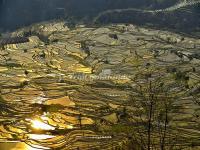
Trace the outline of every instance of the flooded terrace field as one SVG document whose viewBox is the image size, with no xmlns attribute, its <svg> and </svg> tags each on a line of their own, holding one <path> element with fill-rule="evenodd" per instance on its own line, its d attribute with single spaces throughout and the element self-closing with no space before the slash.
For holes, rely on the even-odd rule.
<svg viewBox="0 0 200 150">
<path fill-rule="evenodd" d="M 27 36 L 28 40 L 1 44 L 0 55 L 0 149 L 13 150 L 64 149 L 62 150 L 117 149 L 147 148 L 149 139 L 147 135 L 151 135 L 151 147 L 159 147 L 161 135 L 165 136 L 165 147 L 174 149 L 183 148 L 196 150 L 200 148 L 200 128 L 199 81 L 200 70 L 199 63 L 200 39 L 193 37 L 193 38 L 170 32 L 157 30 L 130 25 L 109 25 L 102 27 L 87 27 L 83 25 L 71 29 L 63 22 L 48 22 L 21 29 L 11 33 L 12 37 Z M 153 111 L 153 117 L 149 120 L 149 110 Z M 147 130 L 150 124 L 152 130 Z"/>
</svg>

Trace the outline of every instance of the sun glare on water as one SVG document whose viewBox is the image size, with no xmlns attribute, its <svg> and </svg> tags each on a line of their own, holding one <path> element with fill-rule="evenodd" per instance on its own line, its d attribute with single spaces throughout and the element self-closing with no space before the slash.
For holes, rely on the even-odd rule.
<svg viewBox="0 0 200 150">
<path fill-rule="evenodd" d="M 37 120 L 31 120 L 32 125 L 31 126 L 36 129 L 43 130 L 55 130 L 55 127 L 53 127 L 47 124 L 42 122 L 43 121 Z"/>
<path fill-rule="evenodd" d="M 56 137 L 52 135 L 38 134 L 28 134 L 29 139 L 39 140 L 48 139 L 49 139 Z"/>
</svg>

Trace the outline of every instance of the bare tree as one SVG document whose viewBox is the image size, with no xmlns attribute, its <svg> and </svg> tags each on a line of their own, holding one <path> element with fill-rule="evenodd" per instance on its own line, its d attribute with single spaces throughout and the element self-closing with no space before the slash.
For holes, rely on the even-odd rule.
<svg viewBox="0 0 200 150">
<path fill-rule="evenodd" d="M 149 69 L 151 70 L 149 72 L 148 68 L 146 71 L 142 71 L 138 73 L 133 81 L 137 84 L 133 90 L 132 104 L 139 109 L 136 111 L 135 115 L 139 117 L 134 121 L 138 124 L 135 128 L 136 133 L 133 137 L 137 142 L 141 149 L 149 149 L 147 150 L 156 149 L 165 150 L 170 144 L 172 145 L 175 143 L 169 143 L 169 139 L 174 137 L 170 132 L 170 128 L 169 124 L 170 120 L 170 116 L 169 114 L 171 110 L 172 112 L 173 106 L 172 104 L 174 99 L 181 97 L 181 91 L 182 86 L 170 77 L 169 74 L 161 70 L 157 71 Z"/>
</svg>

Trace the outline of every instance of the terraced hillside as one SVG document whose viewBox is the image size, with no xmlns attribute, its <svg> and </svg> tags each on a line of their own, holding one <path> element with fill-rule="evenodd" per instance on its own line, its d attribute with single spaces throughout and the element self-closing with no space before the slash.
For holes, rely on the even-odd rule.
<svg viewBox="0 0 200 150">
<path fill-rule="evenodd" d="M 86 150 L 97 149 L 125 149 L 129 150 L 136 149 L 200 149 L 200 103 L 199 99 L 200 83 L 200 39 L 193 37 L 193 38 L 164 31 L 156 30 L 130 25 L 110 25 L 102 27 L 92 27 L 78 26 L 74 28 L 68 28 L 64 22 L 55 22 L 34 25 L 30 27 L 24 28 L 12 33 L 12 37 L 29 37 L 24 43 L 9 44 L 4 40 L 0 52 L 0 120 L 0 149 L 6 150 L 40 149 Z"/>
</svg>

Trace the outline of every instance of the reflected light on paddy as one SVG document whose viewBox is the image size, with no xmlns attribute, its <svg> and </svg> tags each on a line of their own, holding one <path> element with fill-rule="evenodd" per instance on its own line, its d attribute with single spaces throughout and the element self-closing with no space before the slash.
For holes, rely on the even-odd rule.
<svg viewBox="0 0 200 150">
<path fill-rule="evenodd" d="M 74 128 L 73 125 L 67 125 L 67 129 L 73 129 Z"/>
<path fill-rule="evenodd" d="M 34 129 L 45 130 L 55 130 L 55 127 L 49 125 L 39 120 L 31 120 L 32 125 L 31 125 Z"/>
<path fill-rule="evenodd" d="M 25 143 L 24 148 L 23 150 L 43 150 L 41 149 L 46 150 L 50 149 L 48 148 L 47 148 L 40 146 L 36 146 L 39 148 L 32 147 L 26 144 Z M 11 149 L 14 150 L 20 150 L 18 149 Z"/>
<path fill-rule="evenodd" d="M 45 98 L 42 96 L 38 96 L 40 97 L 35 97 L 37 98 L 33 99 L 33 103 L 41 104 L 47 100 L 49 98 Z"/>
<path fill-rule="evenodd" d="M 40 150 L 44 149 L 42 150 L 48 149 L 50 149 L 45 147 L 39 146 L 32 147 L 22 142 L 18 142 L 20 143 L 0 143 L 0 149 L 3 150 Z"/>
<path fill-rule="evenodd" d="M 52 135 L 38 134 L 28 134 L 29 139 L 37 140 L 50 139 L 56 137 Z"/>
</svg>

